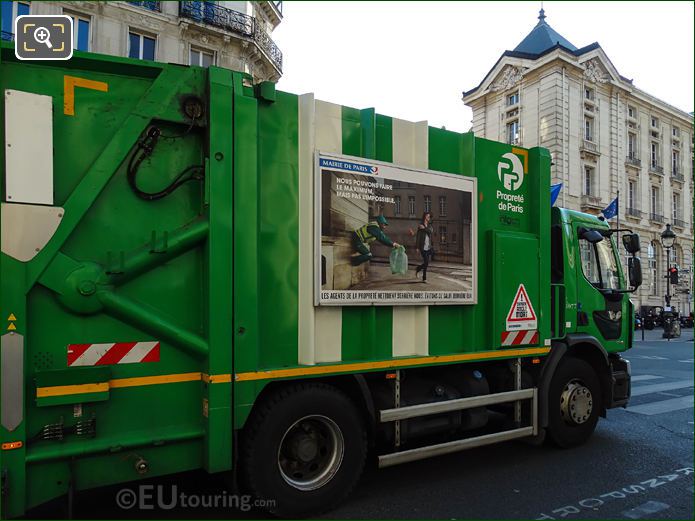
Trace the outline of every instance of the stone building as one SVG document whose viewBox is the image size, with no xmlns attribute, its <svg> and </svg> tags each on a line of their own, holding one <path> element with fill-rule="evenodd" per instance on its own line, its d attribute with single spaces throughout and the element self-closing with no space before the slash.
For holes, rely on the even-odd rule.
<svg viewBox="0 0 695 521">
<path fill-rule="evenodd" d="M 163 62 L 205 66 L 213 65 L 250 73 L 256 81 L 277 81 L 282 75 L 282 53 L 270 36 L 282 19 L 282 1 L 181 1 L 116 1 L 26 2 L 20 1 L 10 2 L 2 1 L 2 39 L 11 39 L 16 16 L 24 14 L 68 14 L 74 19 L 74 49 L 118 56 L 126 56 Z"/>
<path fill-rule="evenodd" d="M 639 89 L 632 80 L 622 76 L 597 42 L 578 48 L 550 27 L 541 8 L 538 23 L 514 50 L 506 50 L 477 87 L 463 93 L 463 102 L 473 110 L 472 131 L 478 136 L 528 147 L 542 146 L 550 150 L 552 158 L 552 183 L 564 183 L 556 205 L 598 214 L 619 194 L 619 227 L 629 227 L 641 235 L 644 285 L 632 296 L 637 308 L 642 305 L 663 306 L 666 289 L 666 255 L 659 236 L 669 222 L 678 238 L 671 254 L 671 264 L 676 264 L 681 270 L 680 284 L 672 289 L 672 304 L 682 312 L 692 311 L 691 300 L 693 255 L 693 116 Z"/>
</svg>

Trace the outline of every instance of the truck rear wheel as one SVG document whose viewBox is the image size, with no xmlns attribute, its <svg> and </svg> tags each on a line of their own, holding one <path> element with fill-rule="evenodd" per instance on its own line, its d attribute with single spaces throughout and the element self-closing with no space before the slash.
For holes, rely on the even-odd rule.
<svg viewBox="0 0 695 521">
<path fill-rule="evenodd" d="M 552 379 L 549 391 L 549 420 L 548 433 L 553 442 L 560 447 L 567 448 L 583 444 L 590 438 L 597 424 L 602 400 L 600 382 L 593 368 L 583 360 L 569 356 L 564 358 L 560 363 Z"/>
<path fill-rule="evenodd" d="M 278 515 L 295 517 L 327 510 L 344 500 L 356 485 L 364 466 L 366 454 L 366 436 L 362 418 L 354 404 L 343 392 L 330 386 L 318 384 L 298 384 L 280 390 L 260 405 L 249 420 L 243 434 L 241 455 L 242 479 L 254 498 L 268 503 L 267 510 Z"/>
</svg>

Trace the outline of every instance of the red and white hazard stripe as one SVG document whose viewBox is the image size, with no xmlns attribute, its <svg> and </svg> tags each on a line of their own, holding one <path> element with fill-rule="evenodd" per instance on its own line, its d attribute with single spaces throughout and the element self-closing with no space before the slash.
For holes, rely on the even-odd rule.
<svg viewBox="0 0 695 521">
<path fill-rule="evenodd" d="M 503 332 L 501 336 L 502 346 L 512 346 L 532 344 L 538 343 L 539 333 L 537 330 L 531 330 L 527 331 L 517 331 L 511 332 L 507 331 Z"/>
<path fill-rule="evenodd" d="M 90 344 L 69 344 L 67 350 L 67 367 L 136 363 L 155 362 L 160 360 L 160 342 L 146 342 L 108 343 Z"/>
</svg>

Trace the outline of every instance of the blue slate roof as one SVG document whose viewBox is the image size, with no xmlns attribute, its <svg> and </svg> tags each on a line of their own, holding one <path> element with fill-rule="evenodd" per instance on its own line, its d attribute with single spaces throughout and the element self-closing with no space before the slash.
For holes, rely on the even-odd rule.
<svg viewBox="0 0 695 521">
<path fill-rule="evenodd" d="M 541 9 L 539 16 L 539 22 L 513 51 L 538 55 L 558 44 L 572 51 L 576 51 L 577 47 L 575 46 L 549 26 L 545 19 L 544 9 Z"/>
</svg>

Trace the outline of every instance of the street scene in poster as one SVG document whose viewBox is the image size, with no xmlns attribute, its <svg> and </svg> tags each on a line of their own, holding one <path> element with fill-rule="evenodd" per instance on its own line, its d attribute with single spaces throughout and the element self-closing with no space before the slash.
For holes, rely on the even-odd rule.
<svg viewBox="0 0 695 521">
<path fill-rule="evenodd" d="M 407 168 L 361 159 L 320 155 L 318 168 L 320 255 L 317 268 L 320 291 L 317 299 L 319 304 L 411 304 L 415 303 L 470 304 L 475 302 L 476 244 L 475 179 L 462 176 Z"/>
</svg>

